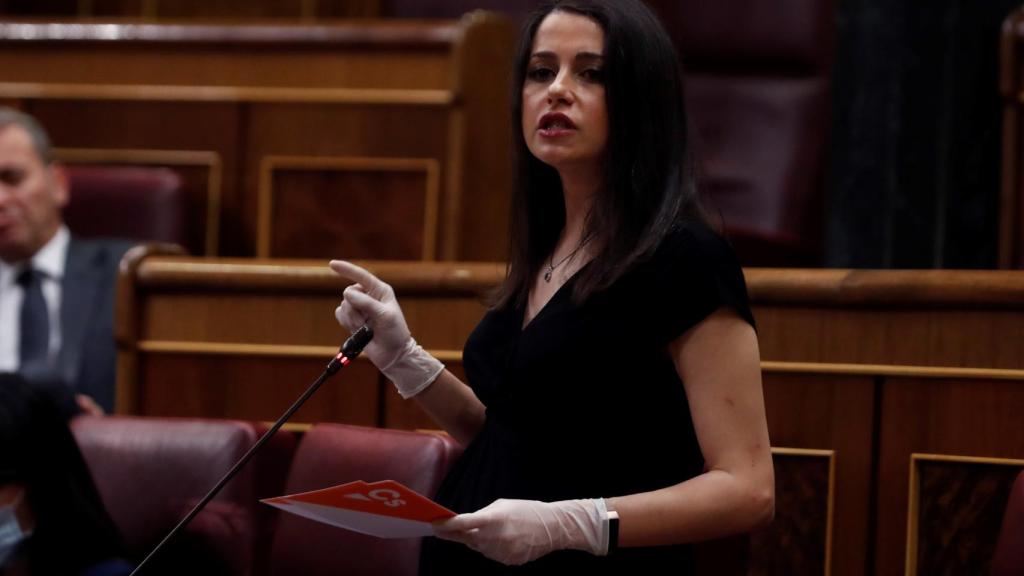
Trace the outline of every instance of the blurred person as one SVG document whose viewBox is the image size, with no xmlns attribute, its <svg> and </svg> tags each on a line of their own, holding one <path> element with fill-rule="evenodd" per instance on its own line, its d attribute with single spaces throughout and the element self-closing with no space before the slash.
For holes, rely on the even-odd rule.
<svg viewBox="0 0 1024 576">
<path fill-rule="evenodd" d="M 67 423 L 66 416 L 47 392 L 29 384 L 18 374 L 0 374 L 0 544 L 0 576 L 122 576 L 131 572 L 131 566 L 124 561 L 118 532 L 107 512 Z"/>
<path fill-rule="evenodd" d="M 512 203 L 507 274 L 495 303 L 466 341 L 463 358 L 467 382 L 462 382 L 414 342 L 391 287 L 365 270 L 345 261 L 331 261 L 331 269 L 351 282 L 335 315 L 350 332 L 367 322 L 376 334 L 364 352 L 405 398 L 411 398 L 466 448 L 440 487 L 436 500 L 459 514 L 434 526 L 438 538 L 423 541 L 421 574 L 693 574 L 691 543 L 754 530 L 770 522 L 774 512 L 774 478 L 762 389 L 758 345 L 743 274 L 729 244 L 708 226 L 699 205 L 677 54 L 660 22 L 640 0 L 565 0 L 544 4 L 525 25 L 515 65 L 513 120 L 516 126 L 517 180 Z"/>
<path fill-rule="evenodd" d="M 112 240 L 85 240 L 74 237 L 63 223 L 61 211 L 70 197 L 65 172 L 54 160 L 49 138 L 43 129 L 32 117 L 12 109 L 0 106 L 0 372 L 16 371 L 38 386 L 46 386 L 66 404 L 94 415 L 114 410 L 115 348 L 113 329 L 116 269 L 130 242 Z"/>
</svg>

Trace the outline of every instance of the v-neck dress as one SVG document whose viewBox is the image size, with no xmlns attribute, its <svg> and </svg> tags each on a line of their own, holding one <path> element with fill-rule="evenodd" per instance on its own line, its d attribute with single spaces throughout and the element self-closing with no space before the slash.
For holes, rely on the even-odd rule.
<svg viewBox="0 0 1024 576">
<path fill-rule="evenodd" d="M 463 357 L 468 383 L 486 408 L 486 422 L 444 481 L 435 499 L 458 513 L 476 511 L 501 498 L 553 501 L 580 498 L 611 497 L 658 489 L 679 483 L 702 473 L 703 460 L 694 431 L 685 390 L 667 350 L 668 344 L 721 307 L 730 307 L 753 326 L 743 274 L 729 245 L 705 226 L 679 225 L 647 260 L 635 266 L 611 287 L 575 306 L 570 298 L 575 277 L 566 282 L 524 328 L 522 307 L 512 306 L 489 311 L 467 340 Z M 558 551 L 523 566 L 505 567 L 460 544 L 429 538 L 424 540 L 420 574 L 574 574 L 691 574 L 690 546 L 621 548 L 604 558 L 577 551 Z"/>
</svg>

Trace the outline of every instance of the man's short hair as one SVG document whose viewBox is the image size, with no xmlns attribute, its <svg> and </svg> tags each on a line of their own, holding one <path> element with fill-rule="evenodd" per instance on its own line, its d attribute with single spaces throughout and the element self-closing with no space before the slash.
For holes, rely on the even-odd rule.
<svg viewBox="0 0 1024 576">
<path fill-rule="evenodd" d="M 53 151 L 49 136 L 36 119 L 29 115 L 9 107 L 0 106 L 0 130 L 12 125 L 21 127 L 28 133 L 34 149 L 43 164 L 48 165 L 54 162 Z"/>
</svg>

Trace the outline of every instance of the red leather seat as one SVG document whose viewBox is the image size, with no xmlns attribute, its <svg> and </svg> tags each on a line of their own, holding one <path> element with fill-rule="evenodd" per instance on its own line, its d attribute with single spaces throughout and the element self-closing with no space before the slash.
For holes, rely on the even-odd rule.
<svg viewBox="0 0 1024 576">
<path fill-rule="evenodd" d="M 319 424 L 306 433 L 301 441 L 292 466 L 286 489 L 288 494 L 324 488 L 356 480 L 374 481 L 393 479 L 425 495 L 433 496 L 447 470 L 459 452 L 458 445 L 448 437 L 424 433 L 333 424 Z M 318 523 L 286 513 L 280 518 L 272 549 L 271 574 L 284 575 L 300 574 L 310 576 L 344 574 L 348 576 L 371 575 L 415 575 L 418 569 L 419 539 L 380 539 Z"/>
<path fill-rule="evenodd" d="M 140 561 L 218 481 L 258 438 L 259 426 L 239 421 L 112 416 L 99 418 L 79 417 L 71 427 L 110 515 L 121 532 L 132 561 Z M 296 443 L 293 434 L 280 432 L 265 447 L 155 560 L 147 566 L 147 573 L 211 573 L 248 575 L 262 568 L 275 514 L 258 503 L 258 498 L 281 494 L 290 454 Z"/>
<path fill-rule="evenodd" d="M 1012 487 L 1008 503 L 1005 513 L 991 566 L 991 576 L 1024 576 L 1024 472 L 1020 472 Z"/>
<path fill-rule="evenodd" d="M 66 166 L 69 181 L 70 201 L 64 212 L 65 222 L 74 234 L 84 237 L 111 237 L 175 243 L 187 247 L 188 237 L 186 214 L 187 203 L 180 176 L 169 168 L 126 166 L 79 166 Z"/>
<path fill-rule="evenodd" d="M 703 191 L 713 218 L 720 216 L 744 266 L 792 266 L 815 265 L 820 261 L 827 140 L 829 124 L 830 78 L 835 32 L 833 2 L 826 0 L 785 0 L 768 4 L 743 0 L 724 0 L 716 2 L 654 1 L 680 51 L 685 68 L 688 111 L 695 130 L 695 150 L 703 171 Z"/>
</svg>

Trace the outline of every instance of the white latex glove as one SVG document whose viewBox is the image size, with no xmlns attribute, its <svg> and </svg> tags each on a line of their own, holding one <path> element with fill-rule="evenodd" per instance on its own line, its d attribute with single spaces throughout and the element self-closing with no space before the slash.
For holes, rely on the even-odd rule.
<svg viewBox="0 0 1024 576">
<path fill-rule="evenodd" d="M 412 337 L 391 286 L 377 278 L 367 270 L 346 261 L 332 260 L 329 266 L 337 275 L 356 283 L 345 288 L 342 304 L 334 312 L 340 324 L 353 333 L 364 324 L 369 324 L 375 334 L 363 352 L 378 369 L 393 382 L 401 396 L 406 399 L 414 396 L 431 384 L 444 369 L 443 364 L 420 347 Z"/>
<path fill-rule="evenodd" d="M 518 565 L 534 560 L 555 550 L 566 549 L 584 550 L 596 555 L 607 555 L 608 535 L 607 509 L 603 499 L 568 500 L 549 503 L 531 500 L 499 499 L 477 512 L 464 514 L 433 525 L 435 535 L 440 538 L 463 543 L 491 559 L 507 565 Z"/>
</svg>

